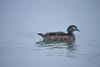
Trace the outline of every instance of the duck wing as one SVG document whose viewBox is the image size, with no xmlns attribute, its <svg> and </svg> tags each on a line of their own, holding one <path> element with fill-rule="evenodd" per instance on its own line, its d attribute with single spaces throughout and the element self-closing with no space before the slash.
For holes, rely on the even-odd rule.
<svg viewBox="0 0 100 67">
<path fill-rule="evenodd" d="M 67 35 L 67 33 L 63 32 L 51 32 L 44 34 L 47 36 L 53 36 L 57 35 L 62 36 Z"/>
</svg>

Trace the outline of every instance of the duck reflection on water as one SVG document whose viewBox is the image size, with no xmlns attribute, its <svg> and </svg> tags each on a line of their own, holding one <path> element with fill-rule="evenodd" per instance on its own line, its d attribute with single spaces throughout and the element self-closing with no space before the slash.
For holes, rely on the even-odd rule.
<svg viewBox="0 0 100 67">
<path fill-rule="evenodd" d="M 74 53 L 75 55 L 77 45 L 75 45 L 75 41 L 64 42 L 63 40 L 62 42 L 56 41 L 52 41 L 44 40 L 42 41 L 36 42 L 37 46 L 37 47 L 41 48 L 42 46 L 42 48 L 46 47 L 50 49 L 51 52 L 49 52 L 45 55 L 50 56 L 55 56 L 53 55 L 59 56 L 57 55 L 61 56 L 74 57 Z M 51 49 L 58 49 L 58 51 L 54 51 L 56 50 L 52 51 Z M 62 51 L 63 49 L 65 51 Z M 59 51 L 60 49 L 61 51 Z"/>
</svg>

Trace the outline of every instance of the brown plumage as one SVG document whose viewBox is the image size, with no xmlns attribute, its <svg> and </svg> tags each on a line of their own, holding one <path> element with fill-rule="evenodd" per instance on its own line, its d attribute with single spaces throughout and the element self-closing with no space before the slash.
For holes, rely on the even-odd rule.
<svg viewBox="0 0 100 67">
<path fill-rule="evenodd" d="M 73 32 L 75 31 L 79 31 L 75 25 L 70 25 L 67 30 L 67 33 L 63 32 L 50 32 L 45 34 L 39 33 L 37 34 L 44 38 L 44 40 L 51 41 L 58 41 L 60 42 L 67 41 L 65 42 L 70 41 L 74 41 L 75 40 L 75 36 Z"/>
</svg>

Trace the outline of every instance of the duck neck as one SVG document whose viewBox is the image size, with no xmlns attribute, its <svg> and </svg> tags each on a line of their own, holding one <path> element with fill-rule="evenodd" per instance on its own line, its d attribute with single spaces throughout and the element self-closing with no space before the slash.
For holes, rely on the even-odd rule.
<svg viewBox="0 0 100 67">
<path fill-rule="evenodd" d="M 68 33 L 68 34 L 71 38 L 72 36 L 75 41 L 75 36 L 73 32 L 72 33 Z"/>
<path fill-rule="evenodd" d="M 68 32 L 69 35 L 73 35 L 75 33 L 71 32 Z"/>
</svg>

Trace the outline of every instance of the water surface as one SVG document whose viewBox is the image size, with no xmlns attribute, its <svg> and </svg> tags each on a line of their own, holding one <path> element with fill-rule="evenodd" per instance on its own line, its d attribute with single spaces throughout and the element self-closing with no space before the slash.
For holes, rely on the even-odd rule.
<svg viewBox="0 0 100 67">
<path fill-rule="evenodd" d="M 1 34 L 0 43 L 0 65 L 3 67 L 9 67 L 7 66 L 12 67 L 10 66 L 19 67 L 23 66 L 26 67 L 41 67 L 39 66 L 45 67 L 49 66 L 56 67 L 54 66 L 63 67 L 69 66 L 70 67 L 75 67 L 79 66 L 79 67 L 83 65 L 83 67 L 85 66 L 89 67 L 88 66 L 94 67 L 99 65 L 100 57 L 100 51 L 97 51 L 100 49 L 100 45 L 95 43 L 96 44 L 89 42 L 91 43 L 84 43 L 80 42 L 81 40 L 81 38 L 78 38 L 74 45 L 69 46 L 64 43 L 50 44 L 36 44 L 36 42 L 42 40 L 42 38 L 36 34 L 35 33 L 25 32 L 17 32 L 19 33 L 5 34 Z"/>
</svg>

